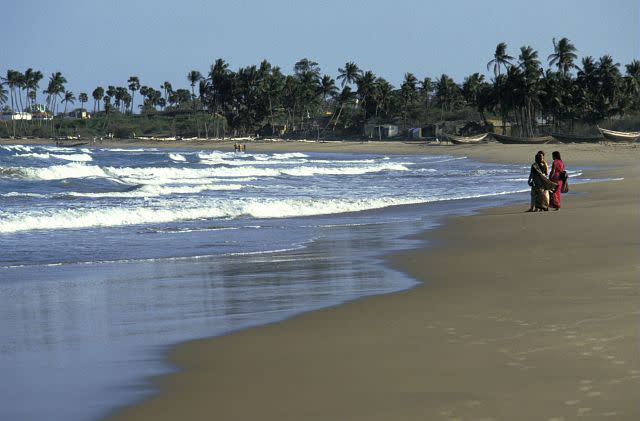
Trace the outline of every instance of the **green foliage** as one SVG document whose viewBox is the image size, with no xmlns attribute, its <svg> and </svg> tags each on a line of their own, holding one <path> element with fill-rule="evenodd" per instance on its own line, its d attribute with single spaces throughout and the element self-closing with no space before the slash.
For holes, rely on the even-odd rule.
<svg viewBox="0 0 640 421">
<path fill-rule="evenodd" d="M 529 46 L 521 46 L 517 59 L 509 55 L 506 42 L 498 43 L 486 69 L 493 72 L 493 78 L 487 81 L 481 73 L 474 73 L 458 84 L 445 73 L 437 78 L 424 77 L 419 81 L 413 73 L 407 73 L 398 89 L 372 71 L 363 71 L 352 61 L 339 68 L 336 80 L 323 73 L 318 63 L 308 58 L 302 58 L 293 66 L 292 73 L 287 75 L 267 61 L 233 70 L 225 60 L 217 58 L 205 75 L 194 69 L 185 75 L 190 87 L 175 89 L 168 80 L 157 89 L 140 83 L 140 78 L 132 76 L 121 86 L 96 87 L 92 93 L 94 118 L 90 120 L 64 120 L 58 115 L 61 102 L 65 111 L 78 100 L 81 109 L 90 99 L 86 93 L 75 94 L 65 90 L 66 80 L 60 72 L 52 73 L 44 92 L 46 109 L 55 116 L 54 120 L 0 125 L 0 133 L 22 136 L 53 136 L 78 134 L 88 137 L 100 137 L 112 132 L 119 137 L 138 135 L 210 136 L 243 135 L 286 127 L 287 136 L 303 136 L 321 129 L 339 134 L 361 133 L 363 125 L 370 122 L 399 124 L 404 127 L 421 126 L 439 121 L 460 120 L 482 121 L 486 126 L 489 116 L 496 116 L 515 125 L 521 134 L 529 136 L 553 128 L 577 128 L 607 120 L 610 126 L 626 121 L 625 116 L 640 114 L 640 62 L 636 60 L 624 66 L 625 74 L 608 54 L 596 59 L 587 56 L 577 65 L 576 47 L 567 38 L 553 39 L 554 52 L 547 58 L 550 69 L 543 69 L 537 51 Z M 36 103 L 38 86 L 43 74 L 28 68 L 24 73 L 10 69 L 0 81 L 0 102 L 15 112 Z M 142 97 L 139 114 L 134 113 L 133 106 L 137 93 Z M 633 117 L 628 124 L 635 124 Z"/>
</svg>

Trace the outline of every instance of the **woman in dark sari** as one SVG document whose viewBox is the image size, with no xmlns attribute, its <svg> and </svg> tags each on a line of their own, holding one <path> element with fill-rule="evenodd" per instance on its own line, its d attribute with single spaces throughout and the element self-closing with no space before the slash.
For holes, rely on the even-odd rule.
<svg viewBox="0 0 640 421">
<path fill-rule="evenodd" d="M 550 200 L 550 204 L 555 210 L 559 210 L 561 206 L 561 193 L 562 187 L 564 182 L 563 177 L 565 171 L 565 167 L 560 155 L 561 154 L 557 151 L 552 152 L 553 161 L 552 168 L 548 178 L 554 183 L 558 185 L 552 192 Z"/>
<path fill-rule="evenodd" d="M 544 160 L 543 154 L 539 153 L 535 155 L 535 161 L 531 168 L 528 181 L 528 185 L 531 186 L 531 208 L 527 211 L 531 212 L 542 211 L 548 211 L 548 200 L 546 194 L 545 195 L 546 190 L 554 190 L 556 185 L 550 182 L 546 175 L 546 164 Z"/>
</svg>

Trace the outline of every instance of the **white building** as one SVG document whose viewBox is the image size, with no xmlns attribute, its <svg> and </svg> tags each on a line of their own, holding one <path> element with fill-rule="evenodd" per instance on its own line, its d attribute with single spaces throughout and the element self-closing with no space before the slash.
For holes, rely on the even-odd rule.
<svg viewBox="0 0 640 421">
<path fill-rule="evenodd" d="M 6 121 L 9 120 L 32 120 L 32 115 L 31 113 L 23 112 L 13 112 L 9 111 L 7 112 L 3 112 L 0 116 L 0 120 Z"/>
</svg>

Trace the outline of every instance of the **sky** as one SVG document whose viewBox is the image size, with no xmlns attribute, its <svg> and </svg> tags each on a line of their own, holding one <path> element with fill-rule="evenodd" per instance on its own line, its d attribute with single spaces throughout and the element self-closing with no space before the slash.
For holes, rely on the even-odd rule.
<svg viewBox="0 0 640 421">
<path fill-rule="evenodd" d="M 216 58 L 224 58 L 234 70 L 266 59 L 289 75 L 295 62 L 304 57 L 319 62 L 322 72 L 335 77 L 347 61 L 354 61 L 362 70 L 370 70 L 399 87 L 406 72 L 412 72 L 419 79 L 447 74 L 460 84 L 466 76 L 475 72 L 491 75 L 486 66 L 499 42 L 507 42 L 509 54 L 517 57 L 521 46 L 529 45 L 538 51 L 543 64 L 553 51 L 552 39 L 566 37 L 578 48 L 578 56 L 610 54 L 622 67 L 640 56 L 640 0 L 491 0 L 487 1 L 457 0 L 430 1 L 426 0 L 268 0 L 210 0 L 32 0 L 6 2 L 2 8 L 0 76 L 10 69 L 25 71 L 29 66 L 46 74 L 39 89 L 44 90 L 49 73 L 60 71 L 68 81 L 66 89 L 90 94 L 96 86 L 125 86 L 129 76 L 136 75 L 142 84 L 158 88 L 167 79 L 175 88 L 190 87 L 185 75 L 192 69 L 206 74 Z"/>
</svg>

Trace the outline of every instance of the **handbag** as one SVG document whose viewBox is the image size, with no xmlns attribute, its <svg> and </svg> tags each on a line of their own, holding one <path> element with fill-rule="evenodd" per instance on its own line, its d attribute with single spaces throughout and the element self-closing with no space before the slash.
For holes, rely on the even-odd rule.
<svg viewBox="0 0 640 421">
<path fill-rule="evenodd" d="M 569 191 L 568 180 L 568 176 L 562 184 L 561 193 L 568 193 Z"/>
</svg>

